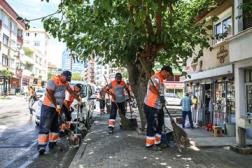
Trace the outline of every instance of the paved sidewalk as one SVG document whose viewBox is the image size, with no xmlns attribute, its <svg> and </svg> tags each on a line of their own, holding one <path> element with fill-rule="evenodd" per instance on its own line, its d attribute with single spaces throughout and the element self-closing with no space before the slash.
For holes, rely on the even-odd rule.
<svg viewBox="0 0 252 168">
<path fill-rule="evenodd" d="M 224 135 L 220 137 L 215 137 L 213 136 L 213 132 L 209 132 L 207 131 L 203 128 L 199 128 L 191 129 L 188 128 L 184 129 L 188 136 L 192 145 L 199 147 L 220 147 L 227 146 L 236 145 L 236 137 L 229 137 Z M 165 124 L 168 128 L 172 130 L 172 128 L 169 117 L 165 117 Z M 246 144 L 248 145 L 252 145 L 252 140 L 251 138 L 247 138 L 246 140 Z"/>
<path fill-rule="evenodd" d="M 194 148 L 188 149 L 188 151 L 184 153 L 178 153 L 177 148 L 168 148 L 161 151 L 152 151 L 145 149 L 144 145 L 145 141 L 143 135 L 138 135 L 137 131 L 126 131 L 120 130 L 118 126 L 116 127 L 113 135 L 109 135 L 107 132 L 107 116 L 101 118 L 97 118 L 90 132 L 86 137 L 82 145 L 79 149 L 75 157 L 70 165 L 70 168 L 120 168 L 124 167 L 135 168 L 181 168 L 185 167 L 200 168 L 234 168 L 232 167 L 247 168 L 252 164 L 251 156 L 247 155 L 241 155 L 228 150 L 228 148 L 202 148 L 204 149 Z"/>
</svg>

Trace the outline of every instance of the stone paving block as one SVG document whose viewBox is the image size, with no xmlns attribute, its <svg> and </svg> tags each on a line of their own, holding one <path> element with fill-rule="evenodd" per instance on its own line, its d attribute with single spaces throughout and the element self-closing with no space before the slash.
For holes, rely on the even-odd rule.
<svg viewBox="0 0 252 168">
<path fill-rule="evenodd" d="M 72 168 L 126 168 L 124 167 L 133 168 L 237 168 L 235 167 L 244 168 L 249 168 L 252 164 L 251 156 L 246 156 L 240 155 L 231 151 L 226 148 L 209 148 L 199 149 L 201 148 L 189 149 L 184 153 L 179 153 L 176 148 L 168 148 L 161 151 L 154 151 L 146 149 L 143 135 L 138 135 L 136 131 L 124 131 L 116 127 L 114 135 L 109 135 L 107 132 L 107 122 L 101 119 L 98 123 L 97 121 L 92 128 L 90 133 L 86 136 L 85 141 L 86 145 L 82 156 L 74 159 L 70 166 Z"/>
</svg>

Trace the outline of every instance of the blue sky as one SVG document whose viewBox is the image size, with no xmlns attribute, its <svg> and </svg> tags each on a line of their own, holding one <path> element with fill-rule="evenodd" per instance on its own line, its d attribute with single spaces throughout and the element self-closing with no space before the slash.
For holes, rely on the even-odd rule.
<svg viewBox="0 0 252 168">
<path fill-rule="evenodd" d="M 48 4 L 45 0 L 42 3 L 41 0 L 6 0 L 19 15 L 24 18 L 31 19 L 42 17 L 52 13 L 56 11 L 60 0 L 50 0 Z M 64 49 L 66 48 L 64 43 L 58 42 L 58 40 L 51 37 L 48 46 L 49 60 L 53 63 L 60 67 L 61 65 L 61 55 Z M 42 28 L 43 28 L 43 25 L 41 21 L 34 21 L 30 23 L 31 27 Z"/>
</svg>

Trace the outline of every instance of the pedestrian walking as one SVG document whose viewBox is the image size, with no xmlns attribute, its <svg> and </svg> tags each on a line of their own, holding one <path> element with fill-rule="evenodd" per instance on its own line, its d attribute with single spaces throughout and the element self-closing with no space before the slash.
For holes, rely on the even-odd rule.
<svg viewBox="0 0 252 168">
<path fill-rule="evenodd" d="M 185 124 L 186 116 L 188 116 L 190 124 L 190 128 L 194 129 L 192 128 L 194 128 L 192 120 L 192 116 L 191 109 L 192 101 L 190 97 L 189 98 L 189 93 L 186 93 L 184 97 L 181 99 L 182 113 L 182 127 L 185 128 Z"/>
<path fill-rule="evenodd" d="M 146 116 L 147 124 L 146 143 L 146 147 L 150 149 L 154 149 L 151 147 L 156 147 L 160 146 L 161 142 L 161 137 L 162 129 L 164 122 L 164 115 L 163 108 L 161 107 L 165 106 L 164 89 L 164 80 L 168 78 L 171 75 L 173 75 L 172 68 L 169 66 L 163 66 L 161 70 L 153 75 L 151 77 L 148 82 L 147 88 L 147 92 L 144 101 L 144 111 Z"/>
<path fill-rule="evenodd" d="M 119 110 L 119 114 L 120 112 L 122 116 L 125 116 L 126 112 L 125 105 L 125 97 L 124 90 L 126 90 L 129 96 L 129 101 L 131 98 L 130 92 L 126 84 L 122 79 L 122 77 L 121 73 L 116 73 L 115 78 L 112 82 L 105 87 L 106 92 L 111 95 L 112 99 L 111 100 L 111 110 L 109 119 L 108 123 L 109 133 L 113 133 L 116 121 L 117 110 Z"/>
<path fill-rule="evenodd" d="M 52 79 L 48 81 L 46 89 L 46 92 L 43 103 L 41 107 L 41 111 L 40 122 L 38 140 L 38 151 L 40 155 L 44 154 L 45 153 L 46 145 L 49 144 L 49 149 L 53 149 L 53 148 L 56 144 L 56 143 L 59 139 L 59 134 L 58 136 L 59 131 L 58 118 L 58 113 L 60 113 L 61 109 L 65 96 L 65 91 L 68 90 L 70 94 L 74 95 L 74 97 L 79 101 L 79 105 L 81 103 L 81 99 L 75 93 L 71 88 L 68 83 L 71 81 L 71 72 L 69 71 L 63 71 L 61 75 L 57 75 L 52 78 Z"/>
</svg>

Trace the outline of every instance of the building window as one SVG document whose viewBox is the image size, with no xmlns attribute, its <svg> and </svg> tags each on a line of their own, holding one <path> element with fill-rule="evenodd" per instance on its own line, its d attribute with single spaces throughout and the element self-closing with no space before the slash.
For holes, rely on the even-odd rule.
<svg viewBox="0 0 252 168">
<path fill-rule="evenodd" d="M 252 69 L 246 69 L 244 72 L 245 80 L 246 96 L 246 102 L 247 112 L 252 113 Z"/>
<path fill-rule="evenodd" d="M 9 66 L 14 69 L 15 67 L 15 60 L 14 59 L 10 59 L 10 63 Z"/>
<path fill-rule="evenodd" d="M 16 36 L 17 32 L 17 27 L 16 23 L 12 22 L 11 23 L 11 30 Z"/>
<path fill-rule="evenodd" d="M 245 72 L 245 83 L 252 83 L 252 69 L 246 69 Z"/>
<path fill-rule="evenodd" d="M 26 36 L 29 36 L 31 34 L 27 33 L 26 32 Z"/>
<path fill-rule="evenodd" d="M 23 35 L 23 31 L 21 29 L 17 29 L 17 35 L 18 37 L 22 37 Z"/>
<path fill-rule="evenodd" d="M 37 34 L 37 33 L 34 34 L 36 38 Z"/>
<path fill-rule="evenodd" d="M 8 29 L 10 29 L 10 25 L 11 23 L 10 19 L 4 11 L 2 14 L 3 25 Z"/>
<path fill-rule="evenodd" d="M 3 34 L 3 44 L 7 46 L 8 46 L 9 42 L 9 37 L 7 35 Z"/>
<path fill-rule="evenodd" d="M 243 11 L 243 16 L 242 14 L 243 22 L 243 30 L 247 29 L 248 28 L 252 27 L 252 12 L 250 8 L 248 7 L 246 8 L 244 8 Z M 243 0 L 243 3 L 247 3 L 245 4 L 251 3 L 250 1 L 252 0 Z"/>
<path fill-rule="evenodd" d="M 227 37 L 231 35 L 232 35 L 232 18 L 230 15 L 229 17 L 216 24 L 215 23 L 214 30 L 215 42 L 213 43 L 218 43 L 222 41 Z"/>
<path fill-rule="evenodd" d="M 40 42 L 34 42 L 34 46 L 40 46 Z"/>
<path fill-rule="evenodd" d="M 8 56 L 3 54 L 2 57 L 2 66 L 8 66 L 9 64 Z"/>
<path fill-rule="evenodd" d="M 15 50 L 17 49 L 17 46 L 15 41 L 13 40 L 9 41 L 11 42 L 11 48 Z"/>
</svg>

